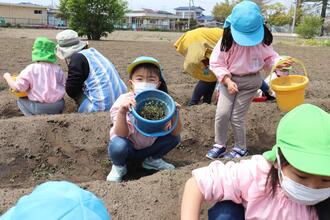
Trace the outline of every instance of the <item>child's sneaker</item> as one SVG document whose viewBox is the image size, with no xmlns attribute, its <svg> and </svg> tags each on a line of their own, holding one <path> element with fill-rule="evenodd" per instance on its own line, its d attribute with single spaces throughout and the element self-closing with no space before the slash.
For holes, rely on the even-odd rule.
<svg viewBox="0 0 330 220">
<path fill-rule="evenodd" d="M 218 158 L 222 156 L 223 156 L 226 151 L 226 147 L 223 146 L 218 144 L 214 144 L 212 149 L 207 152 L 206 157 L 213 160 Z"/>
<path fill-rule="evenodd" d="M 142 164 L 142 167 L 146 169 L 161 170 L 171 170 L 175 169 L 175 166 L 171 164 L 166 162 L 162 159 L 154 159 L 151 157 L 149 157 L 145 159 Z"/>
<path fill-rule="evenodd" d="M 245 149 L 237 147 L 234 147 L 231 152 L 228 153 L 224 155 L 224 158 L 230 159 L 235 158 L 240 158 L 245 156 L 249 153 L 248 152 L 246 148 Z"/>
<path fill-rule="evenodd" d="M 125 176 L 127 172 L 127 167 L 125 166 L 112 165 L 112 166 L 111 170 L 106 179 L 107 181 L 116 182 L 121 182 L 124 175 Z"/>
</svg>

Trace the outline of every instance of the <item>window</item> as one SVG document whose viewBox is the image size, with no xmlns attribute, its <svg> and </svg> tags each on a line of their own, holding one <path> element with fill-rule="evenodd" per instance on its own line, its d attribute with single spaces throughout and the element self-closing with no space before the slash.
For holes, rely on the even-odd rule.
<svg viewBox="0 0 330 220">
<path fill-rule="evenodd" d="M 34 14 L 42 14 L 42 10 L 34 10 Z"/>
</svg>

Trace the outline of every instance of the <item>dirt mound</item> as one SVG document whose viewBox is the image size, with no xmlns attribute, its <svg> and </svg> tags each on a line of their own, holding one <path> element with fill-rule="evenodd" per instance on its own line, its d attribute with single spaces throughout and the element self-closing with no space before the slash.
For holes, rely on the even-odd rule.
<svg viewBox="0 0 330 220">
<path fill-rule="evenodd" d="M 187 75 L 182 74 L 182 68 L 183 58 L 177 54 L 171 44 L 166 42 L 125 42 L 103 41 L 101 42 L 91 42 L 91 46 L 97 48 L 114 63 L 123 78 L 127 81 L 126 66 L 136 57 L 142 55 L 154 56 L 160 60 L 164 67 L 165 76 L 171 94 L 175 100 L 183 105 L 181 112 L 184 124 L 180 145 L 168 154 L 166 159 L 177 166 L 178 170 L 153 173 L 143 170 L 138 161 L 129 164 L 129 172 L 124 182 L 119 184 L 109 183 L 104 180 L 110 170 L 111 164 L 108 159 L 107 148 L 111 123 L 108 113 L 79 114 L 75 113 L 76 107 L 73 101 L 66 96 L 66 104 L 65 115 L 22 117 L 17 107 L 15 97 L 9 93 L 1 76 L 0 83 L 0 188 L 0 214 L 16 203 L 19 197 L 29 192 L 37 184 L 48 180 L 63 179 L 75 182 L 95 193 L 103 199 L 114 219 L 178 219 L 180 202 L 184 182 L 190 177 L 192 169 L 210 163 L 204 156 L 214 140 L 214 119 L 216 106 L 204 104 L 190 107 L 186 106 L 196 81 Z M 306 92 L 306 102 L 315 104 L 330 112 L 330 93 L 329 88 L 330 76 L 325 72 L 330 55 L 330 48 L 305 48 L 274 45 L 281 54 L 289 54 L 304 61 L 309 72 L 311 81 Z M 278 109 L 275 103 L 253 103 L 247 116 L 247 140 L 250 154 L 259 153 L 271 148 L 275 141 L 276 126 L 283 115 Z M 18 71 L 30 63 L 30 56 L 33 39 L 6 39 L 0 38 L 1 72 L 14 72 Z M 231 131 L 229 131 L 229 147 L 233 143 Z M 204 208 L 202 217 L 206 218 L 206 209 Z M 66 70 L 65 64 L 61 62 L 62 68 Z"/>
</svg>

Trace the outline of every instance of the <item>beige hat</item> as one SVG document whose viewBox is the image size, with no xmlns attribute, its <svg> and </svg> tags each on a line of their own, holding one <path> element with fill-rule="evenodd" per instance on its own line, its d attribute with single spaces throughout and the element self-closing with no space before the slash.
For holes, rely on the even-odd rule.
<svg viewBox="0 0 330 220">
<path fill-rule="evenodd" d="M 74 31 L 69 29 L 61 32 L 56 35 L 57 44 L 56 49 L 56 55 L 61 59 L 63 59 L 71 57 L 73 53 L 81 51 L 87 44 L 87 42 L 81 41 L 80 40 L 77 33 L 77 32 Z"/>
</svg>

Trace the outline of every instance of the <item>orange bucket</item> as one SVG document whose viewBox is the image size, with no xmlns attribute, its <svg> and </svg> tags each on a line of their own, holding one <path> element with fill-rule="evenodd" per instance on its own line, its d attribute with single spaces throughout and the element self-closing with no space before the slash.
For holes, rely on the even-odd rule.
<svg viewBox="0 0 330 220">
<path fill-rule="evenodd" d="M 294 58 L 289 58 L 293 61 L 301 65 L 304 71 L 304 75 L 294 75 L 282 76 L 272 80 L 270 77 L 270 88 L 275 92 L 277 104 L 281 111 L 287 112 L 299 105 L 304 103 L 305 89 L 309 81 L 307 77 L 307 72 L 305 67 L 303 63 L 299 60 Z M 288 60 L 286 59 L 280 61 L 272 68 L 271 73 L 273 73 L 278 65 L 284 64 Z"/>
</svg>

